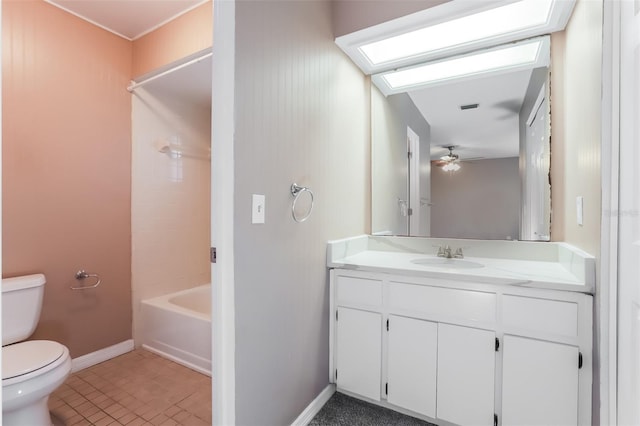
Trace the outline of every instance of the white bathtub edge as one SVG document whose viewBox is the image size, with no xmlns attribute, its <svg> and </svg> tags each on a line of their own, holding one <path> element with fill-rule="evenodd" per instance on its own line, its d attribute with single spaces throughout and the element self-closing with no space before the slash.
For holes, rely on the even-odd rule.
<svg viewBox="0 0 640 426">
<path fill-rule="evenodd" d="M 309 424 L 311 420 L 315 417 L 322 408 L 336 391 L 336 386 L 333 384 L 328 384 L 321 392 L 305 409 L 292 424 L 292 426 L 305 426 Z"/>
<path fill-rule="evenodd" d="M 199 286 L 175 292 L 141 300 L 140 302 L 142 306 L 146 305 L 168 310 L 204 320 L 211 323 L 211 313 L 207 315 L 197 311 L 175 304 L 170 301 L 172 298 L 196 291 L 205 287 L 211 288 L 211 284 L 205 284 Z"/>
<path fill-rule="evenodd" d="M 212 377 L 211 371 L 189 362 L 181 358 L 175 356 L 169 353 L 165 352 L 153 347 L 146 344 L 142 344 L 142 348 L 156 354 L 161 356 L 186 367 L 194 370 L 202 374 Z"/>
<path fill-rule="evenodd" d="M 72 365 L 71 372 L 73 373 L 119 356 L 134 350 L 134 343 L 133 338 L 119 343 L 72 359 Z"/>
</svg>

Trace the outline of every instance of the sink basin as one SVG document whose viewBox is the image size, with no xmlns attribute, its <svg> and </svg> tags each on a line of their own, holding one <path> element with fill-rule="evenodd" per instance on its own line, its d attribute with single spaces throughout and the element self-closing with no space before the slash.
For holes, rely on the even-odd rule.
<svg viewBox="0 0 640 426">
<path fill-rule="evenodd" d="M 428 257 L 424 258 L 417 258 L 410 261 L 411 263 L 421 265 L 434 267 L 447 268 L 469 269 L 472 268 L 481 268 L 485 266 L 483 264 L 471 261 L 453 258 L 451 259 L 436 257 Z"/>
</svg>

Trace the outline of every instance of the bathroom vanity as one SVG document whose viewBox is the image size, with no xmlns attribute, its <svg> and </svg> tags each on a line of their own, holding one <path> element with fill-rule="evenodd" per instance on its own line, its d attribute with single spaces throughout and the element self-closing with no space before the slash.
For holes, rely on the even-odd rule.
<svg viewBox="0 0 640 426">
<path fill-rule="evenodd" d="M 595 275 L 595 261 L 593 257 L 567 244 L 499 241 L 447 240 L 423 238 L 362 236 L 328 243 L 327 262 L 330 272 L 331 335 L 330 340 L 330 379 L 341 392 L 442 425 L 591 424 L 592 346 L 592 297 Z M 463 249 L 465 259 L 448 259 L 435 255 L 444 246 Z"/>
</svg>

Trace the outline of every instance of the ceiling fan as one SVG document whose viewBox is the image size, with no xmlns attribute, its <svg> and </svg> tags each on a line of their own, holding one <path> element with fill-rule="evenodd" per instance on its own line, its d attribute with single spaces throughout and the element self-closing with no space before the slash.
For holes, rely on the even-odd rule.
<svg viewBox="0 0 640 426">
<path fill-rule="evenodd" d="M 456 171 L 461 168 L 459 163 L 460 161 L 459 155 L 453 152 L 454 149 L 460 147 L 453 146 L 442 146 L 450 151 L 449 153 L 443 156 L 438 160 L 435 160 L 431 163 L 434 165 L 441 168 L 446 171 Z M 482 157 L 466 158 L 465 160 L 474 160 L 484 158 Z"/>
</svg>

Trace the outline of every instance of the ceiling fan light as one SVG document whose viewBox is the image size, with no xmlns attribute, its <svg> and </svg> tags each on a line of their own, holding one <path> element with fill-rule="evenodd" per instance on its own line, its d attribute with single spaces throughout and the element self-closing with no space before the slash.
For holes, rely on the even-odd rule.
<svg viewBox="0 0 640 426">
<path fill-rule="evenodd" d="M 445 171 L 456 171 L 460 169 L 461 168 L 459 164 L 455 163 L 447 163 L 441 168 Z"/>
</svg>

